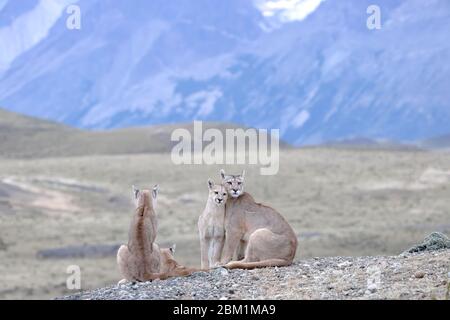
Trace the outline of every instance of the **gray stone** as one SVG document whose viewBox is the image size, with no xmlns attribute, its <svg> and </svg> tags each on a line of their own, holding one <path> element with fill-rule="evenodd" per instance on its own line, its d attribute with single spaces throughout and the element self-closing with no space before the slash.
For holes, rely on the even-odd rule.
<svg viewBox="0 0 450 320">
<path fill-rule="evenodd" d="M 402 253 L 402 255 L 409 253 L 414 253 L 426 251 L 433 251 L 443 249 L 450 249 L 450 240 L 447 236 L 442 233 L 438 232 L 433 232 L 425 238 L 423 242 L 414 246 Z"/>
<path fill-rule="evenodd" d="M 417 271 L 419 272 L 416 272 L 414 276 L 417 278 L 424 278 L 425 274 L 425 273 L 421 271 Z"/>
<path fill-rule="evenodd" d="M 377 286 L 375 284 L 371 284 L 367 287 L 367 291 L 370 293 L 375 293 L 377 290 Z"/>
</svg>

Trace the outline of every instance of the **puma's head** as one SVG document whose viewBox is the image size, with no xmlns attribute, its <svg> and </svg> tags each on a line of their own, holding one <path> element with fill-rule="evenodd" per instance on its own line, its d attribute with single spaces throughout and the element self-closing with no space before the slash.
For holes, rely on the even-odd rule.
<svg viewBox="0 0 450 320">
<path fill-rule="evenodd" d="M 208 181 L 209 195 L 209 197 L 215 204 L 219 206 L 225 204 L 227 199 L 227 191 L 223 185 L 218 185 L 214 183 L 210 178 Z"/>
<path fill-rule="evenodd" d="M 156 209 L 157 198 L 159 187 L 158 185 L 155 185 L 152 190 L 140 190 L 133 186 L 132 189 L 138 215 L 143 216 L 150 212 L 154 212 L 155 207 Z"/>
<path fill-rule="evenodd" d="M 161 248 L 160 251 L 160 272 L 163 273 L 168 273 L 172 271 L 177 267 L 177 263 L 174 258 L 174 251 L 175 253 L 174 247 L 169 247 L 171 248 Z"/>
<path fill-rule="evenodd" d="M 172 259 L 174 259 L 175 250 L 176 248 L 176 244 L 173 244 L 172 246 L 168 248 L 164 248 L 160 249 L 161 256 L 167 260 Z"/>
<path fill-rule="evenodd" d="M 222 183 L 225 188 L 230 196 L 234 198 L 237 198 L 244 193 L 244 181 L 245 171 L 244 169 L 240 175 L 227 175 L 223 169 L 220 172 L 222 179 Z"/>
</svg>

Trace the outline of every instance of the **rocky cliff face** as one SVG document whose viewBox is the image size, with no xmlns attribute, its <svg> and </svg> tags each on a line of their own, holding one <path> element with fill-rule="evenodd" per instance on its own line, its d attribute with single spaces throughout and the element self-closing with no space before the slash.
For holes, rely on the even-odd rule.
<svg viewBox="0 0 450 320">
<path fill-rule="evenodd" d="M 450 299 L 450 244 L 446 236 L 434 232 L 420 244 L 397 256 L 347 257 L 333 257 L 299 260 L 289 267 L 248 270 L 228 270 L 221 268 L 206 272 L 199 272 L 185 278 L 174 278 L 164 281 L 117 285 L 86 292 L 81 292 L 62 299 L 221 299 L 225 300 L 232 299 Z"/>
</svg>

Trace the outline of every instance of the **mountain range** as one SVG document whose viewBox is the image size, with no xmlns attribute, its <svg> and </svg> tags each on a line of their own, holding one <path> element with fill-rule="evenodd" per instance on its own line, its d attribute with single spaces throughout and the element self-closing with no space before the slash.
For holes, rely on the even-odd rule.
<svg viewBox="0 0 450 320">
<path fill-rule="evenodd" d="M 367 26 L 369 0 L 291 0 L 296 6 L 279 9 L 286 1 L 142 0 L 0 0 L 0 106 L 9 110 L 82 128 L 99 129 L 161 124 L 187 123 L 193 120 L 218 121 L 259 128 L 279 128 L 283 139 L 295 145 L 317 144 L 328 141 L 361 138 L 410 142 L 448 134 L 450 119 L 450 2 L 446 0 L 393 0 L 377 1 L 381 14 L 381 29 L 370 30 Z M 76 4 L 81 10 L 81 30 L 70 30 L 65 24 L 70 15 L 65 11 L 69 4 Z"/>
</svg>

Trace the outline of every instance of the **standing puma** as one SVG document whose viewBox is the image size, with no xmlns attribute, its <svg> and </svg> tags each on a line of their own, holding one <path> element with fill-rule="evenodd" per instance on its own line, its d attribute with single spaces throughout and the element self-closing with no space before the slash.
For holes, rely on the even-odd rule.
<svg viewBox="0 0 450 320">
<path fill-rule="evenodd" d="M 219 265 L 224 241 L 225 229 L 224 231 L 225 204 L 227 200 L 227 190 L 221 185 L 217 185 L 212 181 L 208 179 L 209 196 L 204 210 L 198 221 L 198 226 L 200 238 L 201 252 L 201 268 L 206 269 L 217 266 Z"/>
<path fill-rule="evenodd" d="M 155 186 L 151 192 L 148 190 L 139 191 L 133 187 L 133 191 L 136 202 L 136 209 L 130 227 L 128 245 L 122 245 L 119 249 L 117 255 L 117 261 L 121 275 L 125 278 L 118 283 L 123 283 L 127 281 L 149 281 L 157 279 L 166 279 L 173 276 L 184 276 L 196 271 L 179 265 L 173 258 L 173 249 L 160 249 L 158 245 L 154 243 L 157 232 L 157 222 L 155 210 L 158 186 Z"/>
<path fill-rule="evenodd" d="M 222 255 L 221 262 L 225 267 L 230 269 L 237 268 L 247 269 L 261 267 L 278 266 L 286 266 L 291 264 L 295 256 L 297 245 L 297 238 L 295 233 L 288 223 L 277 211 L 272 208 L 256 202 L 251 195 L 243 191 L 244 181 L 244 172 L 240 175 L 228 175 L 222 170 L 220 171 L 223 183 L 230 197 L 226 203 L 225 224 L 225 241 Z M 229 262 L 237 255 L 242 260 Z"/>
</svg>

